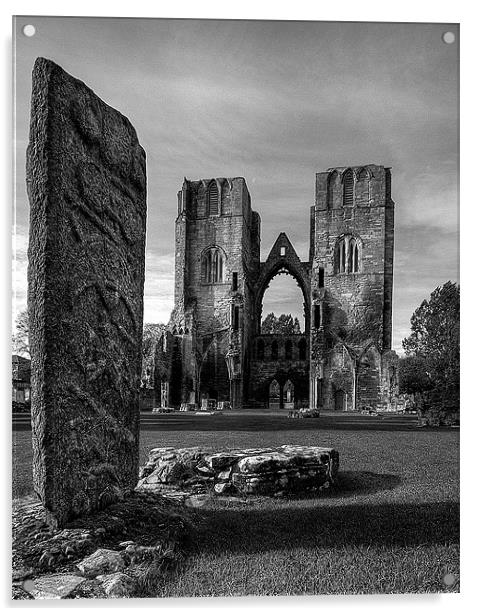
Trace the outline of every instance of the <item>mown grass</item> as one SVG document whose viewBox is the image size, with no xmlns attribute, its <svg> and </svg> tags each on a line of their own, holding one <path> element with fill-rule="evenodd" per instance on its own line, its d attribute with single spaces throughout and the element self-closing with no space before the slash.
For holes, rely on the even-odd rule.
<svg viewBox="0 0 479 616">
<path fill-rule="evenodd" d="M 339 450 L 341 470 L 337 487 L 329 493 L 315 498 L 274 499 L 262 498 L 229 502 L 211 498 L 198 511 L 200 522 L 198 535 L 185 566 L 153 591 L 159 596 L 284 595 L 288 594 L 457 592 L 459 588 L 459 433 L 452 430 L 370 429 L 318 429 L 318 422 L 304 420 L 304 424 L 295 423 L 292 430 L 190 430 L 141 432 L 141 460 L 145 459 L 149 449 L 154 446 L 176 446 L 211 445 L 217 448 L 290 444 L 313 444 L 333 446 Z M 14 487 L 18 493 L 29 491 L 24 479 L 31 472 L 28 451 L 30 432 L 16 434 L 16 457 Z M 450 586 L 445 585 L 443 579 L 446 573 L 453 573 L 457 582 Z"/>
</svg>

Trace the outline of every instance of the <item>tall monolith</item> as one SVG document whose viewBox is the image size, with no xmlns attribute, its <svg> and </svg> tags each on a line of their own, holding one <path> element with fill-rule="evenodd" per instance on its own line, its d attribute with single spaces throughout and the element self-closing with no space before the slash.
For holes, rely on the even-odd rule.
<svg viewBox="0 0 479 616">
<path fill-rule="evenodd" d="M 51 61 L 38 57 L 33 70 L 30 134 L 27 156 L 27 187 L 30 203 L 30 233 L 28 255 L 28 302 L 32 364 L 32 422 L 34 487 L 45 507 L 51 524 L 61 526 L 70 519 L 106 506 L 129 492 L 137 482 L 139 458 L 139 388 L 140 384 L 146 218 L 146 185 L 145 154 L 128 119 L 98 98 L 92 90 Z"/>
</svg>

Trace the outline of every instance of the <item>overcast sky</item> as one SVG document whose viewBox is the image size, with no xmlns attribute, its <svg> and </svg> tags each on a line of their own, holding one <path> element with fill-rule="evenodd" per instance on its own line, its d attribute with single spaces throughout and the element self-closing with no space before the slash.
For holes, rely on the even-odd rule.
<svg viewBox="0 0 479 616">
<path fill-rule="evenodd" d="M 25 150 L 27 145 L 32 67 L 36 56 L 48 57 L 92 88 L 102 99 L 130 118 L 147 153 L 148 193 L 148 224 L 145 293 L 145 322 L 166 322 L 173 306 L 174 225 L 177 193 L 185 176 L 189 179 L 245 176 L 254 207 L 262 218 L 262 259 L 266 257 L 277 235 L 285 230 L 302 260 L 308 260 L 310 207 L 313 203 L 315 173 L 330 167 L 374 163 L 392 167 L 392 192 L 396 205 L 395 266 L 393 321 L 393 347 L 400 351 L 402 338 L 408 334 L 411 313 L 440 283 L 458 279 L 458 43 L 446 44 L 440 39 L 445 31 L 457 32 L 456 25 L 416 24 L 54 18 L 17 18 L 16 32 L 16 269 L 14 276 L 14 314 L 26 306 L 26 256 L 29 211 L 25 188 Z M 270 311 L 299 313 L 301 301 L 299 290 L 289 276 L 276 277 L 265 297 L 264 314 Z M 27 39 L 20 31 L 27 22 L 36 25 L 36 36 Z"/>
</svg>

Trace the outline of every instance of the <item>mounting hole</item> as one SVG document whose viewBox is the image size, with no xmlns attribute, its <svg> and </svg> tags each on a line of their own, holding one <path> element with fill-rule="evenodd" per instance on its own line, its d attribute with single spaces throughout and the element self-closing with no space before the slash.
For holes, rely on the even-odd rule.
<svg viewBox="0 0 479 616">
<path fill-rule="evenodd" d="M 445 575 L 444 574 L 443 581 L 446 586 L 453 586 L 456 581 L 456 577 L 454 574 L 450 573 L 449 573 Z"/>
<path fill-rule="evenodd" d="M 24 590 L 28 592 L 32 592 L 34 589 L 35 588 L 33 580 L 28 579 L 24 581 L 22 585 Z"/>
<path fill-rule="evenodd" d="M 445 43 L 450 44 L 454 43 L 456 38 L 454 33 L 450 31 L 443 33 L 442 38 Z"/>
<path fill-rule="evenodd" d="M 31 24 L 28 24 L 24 26 L 22 30 L 24 35 L 28 37 L 30 37 L 34 36 L 36 31 L 35 27 Z"/>
</svg>

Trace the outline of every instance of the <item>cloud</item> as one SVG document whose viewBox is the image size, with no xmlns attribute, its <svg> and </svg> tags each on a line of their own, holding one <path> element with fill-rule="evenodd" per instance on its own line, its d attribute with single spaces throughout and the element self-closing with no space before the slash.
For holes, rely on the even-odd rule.
<svg viewBox="0 0 479 616">
<path fill-rule="evenodd" d="M 28 232 L 26 228 L 18 225 L 13 229 L 12 238 L 12 327 L 15 328 L 15 322 L 19 313 L 27 308 L 27 276 L 28 258 L 27 254 L 28 246 Z"/>
<path fill-rule="evenodd" d="M 145 321 L 168 321 L 174 294 L 174 223 L 176 215 L 176 194 L 185 175 L 190 179 L 244 176 L 250 190 L 253 208 L 262 215 L 262 260 L 281 231 L 286 231 L 301 259 L 308 259 L 310 206 L 314 203 L 314 174 L 330 167 L 371 162 L 392 166 L 392 186 L 396 209 L 394 323 L 394 345 L 407 332 L 412 311 L 439 284 L 458 277 L 457 180 L 457 123 L 458 47 L 441 43 L 443 24 L 416 24 L 185 20 L 104 20 L 37 17 L 39 35 L 30 40 L 19 35 L 16 50 L 16 214 L 25 250 L 28 225 L 28 209 L 24 178 L 32 67 L 35 56 L 50 57 L 95 90 L 103 99 L 130 118 L 147 153 L 148 193 L 148 225 L 145 294 Z M 26 302 L 26 252 L 19 249 L 14 277 L 18 306 Z M 295 300 L 285 289 L 278 296 L 271 286 L 272 301 L 286 301 L 287 311 L 293 311 Z"/>
<path fill-rule="evenodd" d="M 173 308 L 174 300 L 174 254 L 170 253 L 163 255 L 147 250 L 146 254 L 145 267 L 144 306 L 144 323 L 167 323 Z"/>
</svg>

